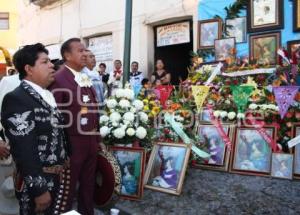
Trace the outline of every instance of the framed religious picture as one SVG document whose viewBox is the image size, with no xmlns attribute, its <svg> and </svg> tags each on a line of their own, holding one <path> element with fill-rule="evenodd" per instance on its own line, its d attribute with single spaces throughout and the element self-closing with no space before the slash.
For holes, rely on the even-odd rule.
<svg viewBox="0 0 300 215">
<path fill-rule="evenodd" d="M 280 178 L 285 179 L 292 179 L 293 175 L 293 155 L 291 154 L 277 153 L 273 153 L 272 156 L 272 169 L 271 173 L 272 177 Z"/>
<path fill-rule="evenodd" d="M 237 127 L 235 134 L 235 143 L 233 149 L 233 153 L 231 157 L 231 162 L 230 171 L 243 174 L 254 175 L 270 175 L 271 171 L 271 162 L 272 150 L 271 148 L 264 138 L 255 127 Z M 269 135 L 271 138 L 275 139 L 276 135 L 276 131 L 275 127 L 264 127 L 265 133 Z"/>
<path fill-rule="evenodd" d="M 278 29 L 282 29 L 284 26 L 284 0 L 249 0 L 247 10 L 247 17 L 250 17 L 247 19 L 248 27 L 248 32 L 253 32 L 266 31 Z"/>
<path fill-rule="evenodd" d="M 234 37 L 237 44 L 238 43 L 243 43 L 247 42 L 247 21 L 246 17 L 236 17 L 238 18 L 230 19 L 226 19 L 225 24 L 226 22 L 226 32 L 228 37 Z"/>
<path fill-rule="evenodd" d="M 295 55 L 296 52 L 299 52 L 300 54 L 300 40 L 292 40 L 287 42 L 287 47 L 289 55 L 292 60 L 296 60 L 294 59 L 293 59 Z"/>
<path fill-rule="evenodd" d="M 215 126 L 210 124 L 199 124 L 196 130 L 196 134 L 199 140 L 197 146 L 207 152 L 211 155 L 209 159 L 205 159 L 199 158 L 193 166 L 195 167 L 199 167 L 204 169 L 208 169 L 226 171 L 228 170 L 228 167 L 230 155 L 230 151 L 226 148 L 225 143 L 222 137 Z M 223 124 L 223 128 L 227 136 L 232 140 L 232 130 L 229 124 Z"/>
<path fill-rule="evenodd" d="M 222 20 L 220 19 L 208 19 L 210 20 L 206 20 L 198 21 L 198 49 L 207 49 L 214 48 L 214 42 L 216 39 L 220 39 L 222 34 Z"/>
<path fill-rule="evenodd" d="M 145 188 L 153 189 L 154 190 L 176 195 L 180 195 L 182 188 L 189 157 L 190 153 L 190 146 L 185 144 L 173 143 L 158 143 L 154 145 L 154 146 L 150 156 L 146 171 L 144 180 Z"/>
<path fill-rule="evenodd" d="M 203 108 L 199 114 L 199 120 L 197 122 L 199 125 L 202 121 L 203 123 L 207 123 L 211 122 L 211 118 L 210 116 L 209 109 L 205 108 Z"/>
<path fill-rule="evenodd" d="M 294 32 L 299 32 L 300 30 L 300 0 L 294 0 L 293 10 L 293 14 L 294 28 Z"/>
<path fill-rule="evenodd" d="M 278 60 L 277 54 L 277 50 L 279 49 L 281 42 L 281 36 L 280 32 L 274 32 L 272 33 L 266 33 L 262 34 L 250 35 L 250 59 L 255 61 L 260 65 L 276 65 Z"/>
<path fill-rule="evenodd" d="M 126 199 L 137 200 L 142 198 L 143 192 L 143 181 L 145 165 L 145 151 L 143 148 L 121 147 L 111 147 L 110 150 L 118 162 L 121 170 L 121 189 L 120 196 Z"/>
<path fill-rule="evenodd" d="M 300 144 L 297 144 L 294 148 L 294 177 L 300 179 Z M 295 124 L 293 128 L 293 136 L 296 137 L 300 135 L 300 124 Z"/>
<path fill-rule="evenodd" d="M 235 43 L 235 38 L 227 38 L 225 39 L 221 39 L 215 40 L 215 59 L 216 61 L 220 61 L 233 62 L 235 61 L 236 54 Z"/>
</svg>

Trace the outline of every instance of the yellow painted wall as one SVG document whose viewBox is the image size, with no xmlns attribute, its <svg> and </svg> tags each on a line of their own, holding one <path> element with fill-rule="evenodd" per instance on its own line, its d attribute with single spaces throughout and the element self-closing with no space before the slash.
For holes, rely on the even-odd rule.
<svg viewBox="0 0 300 215">
<path fill-rule="evenodd" d="M 17 29 L 18 27 L 18 16 L 19 18 L 17 7 L 17 1 L 19 0 L 0 0 L 0 12 L 9 12 L 9 29 L 7 30 L 0 30 L 0 46 L 6 48 L 9 52 L 16 51 L 18 47 Z M 1 52 L 0 55 L 0 63 L 4 62 L 3 56 Z"/>
</svg>

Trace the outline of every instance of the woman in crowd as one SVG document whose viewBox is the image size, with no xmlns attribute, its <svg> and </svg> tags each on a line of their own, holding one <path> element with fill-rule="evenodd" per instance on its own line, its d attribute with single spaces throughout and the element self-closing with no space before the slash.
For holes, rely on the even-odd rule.
<svg viewBox="0 0 300 215">
<path fill-rule="evenodd" d="M 154 86 L 158 84 L 167 85 L 169 85 L 171 81 L 171 74 L 167 71 L 165 69 L 163 60 L 159 59 L 156 62 L 156 71 L 152 74 L 151 79 L 151 81 Z"/>
</svg>

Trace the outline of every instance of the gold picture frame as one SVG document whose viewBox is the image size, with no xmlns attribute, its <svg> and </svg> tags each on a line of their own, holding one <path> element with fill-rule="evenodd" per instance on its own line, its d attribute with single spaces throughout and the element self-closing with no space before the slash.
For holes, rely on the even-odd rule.
<svg viewBox="0 0 300 215">
<path fill-rule="evenodd" d="M 196 144 L 199 148 L 203 149 L 212 156 L 207 160 L 203 159 L 197 160 L 193 167 L 198 168 L 210 170 L 224 171 L 228 171 L 229 167 L 230 157 L 230 150 L 226 147 L 224 142 L 218 132 L 216 127 L 212 124 L 204 123 L 199 123 L 196 127 L 195 132 L 198 137 L 199 135 L 200 142 Z M 226 124 L 222 124 L 224 130 L 227 135 L 231 141 L 232 144 L 234 140 L 233 136 L 234 132 L 234 125 L 229 123 L 224 123 Z"/>
<path fill-rule="evenodd" d="M 171 194 L 176 195 L 180 195 L 182 189 L 191 149 L 190 145 L 179 143 L 171 143 L 158 142 L 154 146 L 149 159 L 145 174 L 144 181 L 144 187 L 150 189 Z"/>
</svg>

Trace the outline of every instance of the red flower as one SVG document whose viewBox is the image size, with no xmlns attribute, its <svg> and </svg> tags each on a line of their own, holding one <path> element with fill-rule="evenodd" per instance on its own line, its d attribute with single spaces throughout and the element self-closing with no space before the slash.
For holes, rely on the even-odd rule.
<svg viewBox="0 0 300 215">
<path fill-rule="evenodd" d="M 164 134 L 166 134 L 166 135 L 170 133 L 170 130 L 166 128 L 164 130 Z"/>
<path fill-rule="evenodd" d="M 196 166 L 197 163 L 196 160 L 192 160 L 191 162 L 192 166 Z"/>
<path fill-rule="evenodd" d="M 292 118 L 293 117 L 293 113 L 289 112 L 286 114 L 287 119 L 288 118 Z"/>
<path fill-rule="evenodd" d="M 238 80 L 233 80 L 233 84 L 236 85 L 238 84 Z"/>
</svg>

